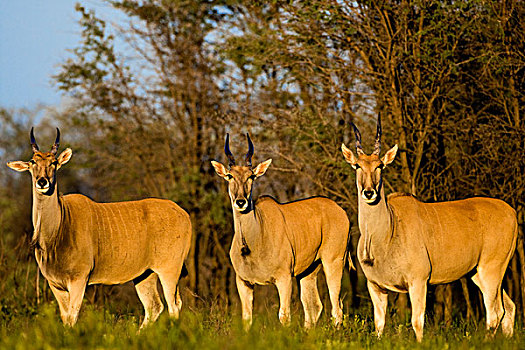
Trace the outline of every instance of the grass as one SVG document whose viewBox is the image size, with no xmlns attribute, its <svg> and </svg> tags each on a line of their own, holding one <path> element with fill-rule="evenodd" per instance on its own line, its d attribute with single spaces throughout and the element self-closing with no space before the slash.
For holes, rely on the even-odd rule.
<svg viewBox="0 0 525 350">
<path fill-rule="evenodd" d="M 164 312 L 157 322 L 141 332 L 137 333 L 141 313 L 137 311 L 121 314 L 108 311 L 108 309 L 84 304 L 78 324 L 73 328 L 64 327 L 59 318 L 56 303 L 44 303 L 39 308 L 14 315 L 11 311 L 3 307 L 0 311 L 0 349 L 183 349 L 306 349 L 500 349 L 525 349 L 525 333 L 522 326 L 517 326 L 514 337 L 506 340 L 500 333 L 493 340 L 485 340 L 485 333 L 481 325 L 459 321 L 450 327 L 428 324 L 425 328 L 425 338 L 421 344 L 417 343 L 409 324 L 401 324 L 389 319 L 385 336 L 378 341 L 373 333 L 373 323 L 369 316 L 364 317 L 354 313 L 346 317 L 343 326 L 337 329 L 332 326 L 327 318 L 323 317 L 316 328 L 306 331 L 300 326 L 300 315 L 293 315 L 294 320 L 290 326 L 282 327 L 278 322 L 276 315 L 256 314 L 252 329 L 248 332 L 244 332 L 238 315 L 210 310 L 204 308 L 194 311 L 185 308 L 179 321 L 171 321 Z"/>
</svg>

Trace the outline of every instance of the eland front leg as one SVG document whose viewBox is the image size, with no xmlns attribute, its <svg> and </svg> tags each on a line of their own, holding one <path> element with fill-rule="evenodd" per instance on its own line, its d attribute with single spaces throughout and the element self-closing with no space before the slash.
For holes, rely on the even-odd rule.
<svg viewBox="0 0 525 350">
<path fill-rule="evenodd" d="M 373 282 L 367 281 L 368 289 L 372 300 L 374 311 L 374 320 L 376 331 L 377 337 L 380 338 L 383 333 L 385 322 L 386 313 L 388 302 L 388 293 Z"/>
<path fill-rule="evenodd" d="M 59 308 L 61 318 L 63 323 L 67 324 L 68 320 L 69 300 L 69 294 L 67 290 L 62 290 L 54 286 L 50 283 L 49 284 L 50 288 L 57 301 Z"/>
<path fill-rule="evenodd" d="M 75 280 L 70 282 L 69 287 L 69 306 L 66 319 L 66 325 L 70 326 L 74 326 L 77 321 L 84 295 L 87 283 L 87 278 L 85 279 L 81 279 Z"/>
<path fill-rule="evenodd" d="M 252 322 L 253 298 L 253 285 L 243 280 L 236 274 L 236 283 L 241 302 L 242 312 L 243 325 L 245 330 L 249 330 L 251 326 Z"/>
</svg>

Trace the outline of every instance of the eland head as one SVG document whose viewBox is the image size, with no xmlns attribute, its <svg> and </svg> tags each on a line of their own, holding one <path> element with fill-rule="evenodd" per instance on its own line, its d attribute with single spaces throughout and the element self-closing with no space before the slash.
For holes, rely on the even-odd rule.
<svg viewBox="0 0 525 350">
<path fill-rule="evenodd" d="M 254 147 L 248 133 L 246 134 L 248 145 L 248 151 L 245 156 L 244 165 L 237 165 L 234 157 L 229 148 L 229 134 L 227 134 L 225 144 L 224 150 L 229 162 L 228 168 L 221 163 L 214 161 L 211 162 L 217 174 L 228 181 L 228 192 L 234 209 L 240 212 L 250 211 L 249 207 L 252 200 L 252 191 L 253 183 L 256 179 L 265 174 L 273 159 L 269 159 L 252 168 L 252 158 L 254 151 Z"/>
<path fill-rule="evenodd" d="M 33 181 L 33 189 L 38 193 L 47 196 L 53 195 L 56 189 L 56 172 L 63 165 L 69 161 L 72 155 L 72 151 L 69 147 L 65 150 L 57 157 L 56 156 L 59 147 L 60 137 L 60 132 L 58 128 L 56 138 L 54 143 L 49 152 L 41 152 L 34 136 L 33 128 L 31 128 L 30 135 L 30 142 L 32 147 L 33 155 L 29 161 L 14 161 L 7 163 L 8 167 L 19 172 L 29 171 L 31 173 Z"/>
<path fill-rule="evenodd" d="M 361 135 L 355 124 L 351 123 L 353 128 L 356 140 L 356 148 L 357 158 L 349 148 L 342 144 L 341 148 L 345 159 L 356 171 L 356 179 L 358 191 L 358 195 L 363 199 L 365 203 L 372 205 L 376 204 L 380 201 L 380 197 L 382 184 L 382 170 L 393 161 L 398 149 L 397 145 L 391 148 L 384 156 L 380 158 L 381 144 L 381 137 L 382 133 L 380 116 L 378 117 L 377 128 L 374 150 L 369 156 L 364 151 L 361 144 Z"/>
</svg>

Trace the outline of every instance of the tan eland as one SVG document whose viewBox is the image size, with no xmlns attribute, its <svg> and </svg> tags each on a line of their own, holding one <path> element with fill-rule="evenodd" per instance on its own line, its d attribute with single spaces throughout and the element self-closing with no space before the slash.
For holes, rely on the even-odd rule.
<svg viewBox="0 0 525 350">
<path fill-rule="evenodd" d="M 242 317 L 247 329 L 252 323 L 253 293 L 254 285 L 276 284 L 280 300 L 279 319 L 284 325 L 289 322 L 293 278 L 297 276 L 300 286 L 300 296 L 305 315 L 304 326 L 309 328 L 317 322 L 322 310 L 322 306 L 317 287 L 317 275 L 322 265 L 325 274 L 332 308 L 331 312 L 335 325 L 340 324 L 342 320 L 342 311 L 339 298 L 343 271 L 348 252 L 349 234 L 349 221 L 344 210 L 333 201 L 322 197 L 315 197 L 287 203 L 280 203 L 266 195 L 254 202 L 252 198 L 252 188 L 255 180 L 265 174 L 272 160 L 267 160 L 252 168 L 251 160 L 254 151 L 252 142 L 247 134 L 249 150 L 245 158 L 246 165 L 236 165 L 235 160 L 229 148 L 229 135 L 226 136 L 225 152 L 229 160 L 229 168 L 215 161 L 211 162 L 217 174 L 228 181 L 228 190 L 232 205 L 235 231 L 230 251 L 230 256 L 236 275 L 237 286 L 242 306 Z"/>
<path fill-rule="evenodd" d="M 418 341 L 422 340 L 426 302 L 427 284 L 443 284 L 458 280 L 470 272 L 475 272 L 471 279 L 481 289 L 486 310 L 486 327 L 493 335 L 501 322 L 503 333 L 510 337 L 513 333 L 515 306 L 502 287 L 502 279 L 515 249 L 517 237 L 516 211 L 503 201 L 489 198 L 478 198 L 436 203 L 422 203 L 409 194 L 395 194 L 385 197 L 382 175 L 384 168 L 394 160 L 397 150 L 397 144 L 380 159 L 381 137 L 381 125 L 378 119 L 375 149 L 371 155 L 366 155 L 362 149 L 360 131 L 352 124 L 356 139 L 357 158 L 343 143 L 342 152 L 347 162 L 355 168 L 358 193 L 358 219 L 361 235 L 358 245 L 357 256 L 366 277 L 374 308 L 375 327 L 378 337 L 383 333 L 387 303 L 387 290 L 409 294 L 412 307 L 412 325 Z"/>
<path fill-rule="evenodd" d="M 40 152 L 31 129 L 30 133 L 33 156 L 30 161 L 17 161 L 6 163 L 11 168 L 19 172 L 28 171 L 32 174 L 33 202 L 32 218 L 34 227 L 32 240 L 38 265 L 58 303 L 62 320 L 67 325 L 74 325 L 77 320 L 86 286 L 90 284 L 120 284 L 130 281 L 134 282 L 139 297 L 145 309 L 145 317 L 140 328 L 155 321 L 164 308 L 157 287 L 158 278 L 161 283 L 170 316 L 177 319 L 182 303 L 178 288 L 179 277 L 190 246 L 192 230 L 189 215 L 175 203 L 169 200 L 155 199 L 115 203 L 97 203 L 85 196 L 78 194 L 59 196 L 57 186 L 57 172 L 72 156 L 71 148 L 66 149 L 56 159 L 60 134 L 58 128 L 56 140 L 50 152 Z"/>
</svg>

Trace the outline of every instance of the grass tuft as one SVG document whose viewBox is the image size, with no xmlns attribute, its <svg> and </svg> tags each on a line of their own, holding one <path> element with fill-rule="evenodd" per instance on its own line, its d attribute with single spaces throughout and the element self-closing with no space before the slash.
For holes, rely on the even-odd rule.
<svg viewBox="0 0 525 350">
<path fill-rule="evenodd" d="M 346 315 L 341 327 L 335 328 L 325 316 L 314 329 L 306 330 L 302 328 L 300 315 L 294 315 L 291 324 L 285 327 L 280 325 L 275 315 L 266 315 L 256 314 L 252 329 L 247 332 L 243 331 L 242 323 L 238 315 L 216 310 L 212 311 L 203 308 L 193 312 L 185 308 L 179 321 L 170 320 L 167 313 L 163 313 L 157 322 L 138 333 L 138 328 L 141 316 L 133 313 L 118 315 L 106 309 L 84 304 L 77 326 L 71 328 L 63 326 L 59 316 L 56 303 L 47 303 L 34 310 L 15 312 L 4 305 L 0 310 L 0 318 L 2 326 L 0 330 L 0 349 L 180 349 L 255 349 L 409 349 L 525 349 L 525 333 L 522 326 L 517 326 L 514 338 L 506 339 L 499 332 L 494 339 L 486 340 L 483 328 L 476 324 L 458 321 L 449 327 L 429 324 L 425 328 L 425 337 L 421 344 L 417 343 L 410 325 L 388 322 L 383 339 L 377 339 L 374 334 L 373 321 L 369 315 L 363 316 L 359 314 Z"/>
</svg>

